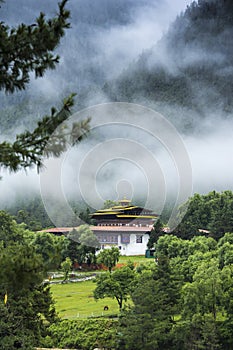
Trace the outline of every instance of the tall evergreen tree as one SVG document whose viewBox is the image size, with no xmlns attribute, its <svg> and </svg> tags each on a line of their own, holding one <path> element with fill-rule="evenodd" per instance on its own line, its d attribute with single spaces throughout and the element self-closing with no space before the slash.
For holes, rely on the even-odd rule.
<svg viewBox="0 0 233 350">
<path fill-rule="evenodd" d="M 55 320 L 55 311 L 49 287 L 43 284 L 44 272 L 44 267 L 42 257 L 36 253 L 34 247 L 27 242 L 26 233 L 21 225 L 17 225 L 13 218 L 4 212 L 0 210 L 0 311 L 0 340 L 1 348 L 5 350 L 10 350 L 20 348 L 27 350 L 32 348 L 40 343 L 40 338 L 46 335 L 46 323 L 48 325 Z"/>
<path fill-rule="evenodd" d="M 161 255 L 158 260 L 158 264 L 151 270 L 144 270 L 139 277 L 137 282 L 131 294 L 133 305 L 130 310 L 124 312 L 120 318 L 119 335 L 119 349 L 139 350 L 144 349 L 173 349 L 173 344 L 170 335 L 174 321 L 173 318 L 178 309 L 179 291 L 179 284 L 177 278 L 172 274 L 167 257 Z"/>
</svg>

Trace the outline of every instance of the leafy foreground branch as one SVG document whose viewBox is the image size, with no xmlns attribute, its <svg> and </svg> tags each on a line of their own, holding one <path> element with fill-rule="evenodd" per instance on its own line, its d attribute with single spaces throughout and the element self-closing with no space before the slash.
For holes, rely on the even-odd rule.
<svg viewBox="0 0 233 350">
<path fill-rule="evenodd" d="M 12 171 L 23 169 L 36 165 L 38 169 L 42 166 L 42 161 L 43 157 L 54 156 L 58 157 L 65 151 L 68 146 L 73 146 L 82 140 L 89 130 L 90 118 L 76 122 L 69 126 L 63 123 L 71 115 L 71 108 L 74 104 L 74 94 L 73 94 L 63 101 L 63 105 L 60 111 L 58 111 L 53 107 L 49 116 L 45 116 L 41 121 L 39 121 L 35 130 L 31 132 L 27 131 L 16 136 L 16 141 L 12 143 L 6 141 L 0 144 L 0 166 L 8 168 Z"/>
<path fill-rule="evenodd" d="M 30 75 L 33 71 L 36 77 L 42 77 L 48 69 L 55 69 L 56 65 L 59 61 L 59 56 L 53 52 L 57 47 L 66 30 L 70 27 L 69 19 L 70 17 L 70 11 L 66 9 L 67 0 L 63 0 L 58 5 L 59 9 L 58 14 L 47 20 L 44 13 L 41 13 L 34 23 L 30 25 L 22 24 L 15 28 L 11 28 L 3 22 L 0 22 L 0 89 L 13 94 L 17 90 L 21 90 L 25 89 L 30 80 Z M 26 131 L 21 134 L 16 136 L 16 140 L 12 143 L 7 141 L 0 143 L 0 167 L 8 168 L 11 171 L 15 171 L 36 165 L 38 169 L 42 166 L 42 160 L 44 156 L 59 156 L 70 145 L 77 144 L 84 136 L 88 132 L 90 119 L 79 121 L 68 128 L 62 124 L 69 117 L 74 101 L 74 94 L 64 100 L 63 105 L 60 111 L 52 107 L 50 116 L 45 116 L 38 124 L 36 128 L 33 132 Z"/>
<path fill-rule="evenodd" d="M 61 38 L 65 35 L 65 30 L 71 26 L 68 20 L 70 16 L 70 12 L 65 7 L 68 0 L 63 0 L 59 5 L 59 13 L 53 18 L 46 20 L 44 13 L 40 13 L 34 24 L 26 25 L 23 23 L 16 28 L 9 28 L 4 22 L 0 22 L 0 89 L 12 93 L 16 90 L 24 90 L 30 79 L 29 72 L 35 72 L 35 77 L 42 77 L 47 69 L 55 69 L 56 65 L 59 61 L 59 56 L 53 54 L 53 50 L 57 47 Z"/>
</svg>

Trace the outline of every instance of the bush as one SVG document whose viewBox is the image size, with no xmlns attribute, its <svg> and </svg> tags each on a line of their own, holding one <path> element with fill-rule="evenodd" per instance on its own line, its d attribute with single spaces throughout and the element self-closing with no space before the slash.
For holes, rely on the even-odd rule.
<svg viewBox="0 0 233 350">
<path fill-rule="evenodd" d="M 88 319 L 86 320 L 64 320 L 54 324 L 49 327 L 49 331 L 50 335 L 45 338 L 41 346 L 57 347 L 64 348 L 79 348 L 85 350 L 92 350 L 96 348 L 113 349 L 115 348 L 116 340 L 116 331 L 118 322 L 116 320 L 104 319 Z"/>
</svg>

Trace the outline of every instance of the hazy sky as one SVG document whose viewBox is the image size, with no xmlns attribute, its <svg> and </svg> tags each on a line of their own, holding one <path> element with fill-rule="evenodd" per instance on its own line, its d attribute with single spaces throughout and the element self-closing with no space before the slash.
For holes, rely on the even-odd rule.
<svg viewBox="0 0 233 350">
<path fill-rule="evenodd" d="M 56 71 L 48 72 L 43 79 L 43 83 L 40 79 L 31 83 L 30 88 L 36 94 L 40 93 L 45 97 L 55 98 L 57 94 L 72 88 L 76 91 L 89 84 L 97 84 L 116 76 L 144 51 L 151 48 L 167 30 L 169 25 L 181 11 L 185 9 L 190 1 L 184 0 L 167 1 L 161 0 L 70 0 L 67 6 L 71 11 L 71 29 L 67 30 L 66 34 L 57 50 L 61 57 L 60 63 Z M 38 1 L 20 0 L 7 0 L 1 10 L 3 20 L 10 24 L 18 24 L 22 22 L 33 23 L 39 12 L 43 11 L 49 16 L 53 16 L 57 8 L 55 0 L 42 0 Z"/>
</svg>

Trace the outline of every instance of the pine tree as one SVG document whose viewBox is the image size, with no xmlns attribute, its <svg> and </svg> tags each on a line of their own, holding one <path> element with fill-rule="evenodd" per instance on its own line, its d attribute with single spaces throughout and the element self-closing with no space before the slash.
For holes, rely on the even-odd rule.
<svg viewBox="0 0 233 350">
<path fill-rule="evenodd" d="M 11 93 L 15 91 L 24 89 L 29 82 L 30 78 L 30 73 L 34 72 L 36 77 L 42 77 L 46 70 L 51 69 L 55 69 L 56 65 L 59 61 L 59 56 L 53 54 L 61 39 L 64 35 L 66 29 L 70 27 L 69 19 L 70 13 L 65 7 L 68 0 L 63 0 L 59 5 L 59 13 L 53 18 L 47 20 L 42 12 L 33 25 L 20 24 L 17 28 L 10 28 L 3 22 L 0 23 L 0 90 Z M 16 136 L 15 142 L 11 143 L 7 141 L 0 143 L 0 166 L 5 167 L 12 171 L 16 171 L 22 168 L 27 168 L 35 164 L 39 170 L 42 165 L 42 160 L 44 156 L 59 156 L 66 148 L 68 143 L 74 145 L 80 141 L 89 129 L 89 119 L 75 123 L 68 129 L 58 127 L 69 117 L 74 101 L 74 93 L 64 100 L 62 108 L 58 111 L 54 108 L 51 109 L 51 114 L 43 118 L 38 124 L 33 132 L 26 131 L 21 134 Z"/>
<path fill-rule="evenodd" d="M 53 50 L 57 47 L 61 38 L 65 35 L 65 29 L 70 27 L 69 19 L 70 13 L 65 7 L 68 0 L 63 0 L 59 5 L 59 13 L 53 18 L 46 20 L 44 13 L 41 13 L 34 23 L 30 25 L 21 24 L 16 28 L 11 28 L 3 22 L 0 23 L 0 89 L 12 93 L 16 90 L 23 90 L 29 82 L 29 76 L 30 72 L 34 72 L 36 77 L 41 77 L 47 69 L 55 69 L 56 64 L 59 62 L 59 56 L 53 54 Z"/>
<path fill-rule="evenodd" d="M 139 350 L 160 349 L 172 349 L 173 347 L 171 336 L 172 327 L 174 323 L 173 317 L 178 311 L 179 292 L 180 290 L 178 281 L 176 277 L 172 272 L 170 268 L 168 258 L 164 256 L 159 256 L 158 263 L 152 270 L 144 270 L 135 285 L 131 294 L 133 305 L 130 310 L 126 311 L 122 315 L 120 319 L 119 336 L 119 349 Z"/>
<path fill-rule="evenodd" d="M 1 349 L 10 350 L 20 348 L 27 350 L 32 349 L 40 343 L 41 337 L 45 336 L 47 326 L 56 319 L 55 310 L 49 288 L 43 283 L 44 273 L 44 267 L 42 257 L 36 253 L 34 246 L 28 243 L 26 239 L 26 233 L 21 225 L 17 225 L 13 218 L 4 212 L 0 211 L 0 311 L 0 339 Z"/>
</svg>

